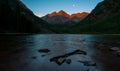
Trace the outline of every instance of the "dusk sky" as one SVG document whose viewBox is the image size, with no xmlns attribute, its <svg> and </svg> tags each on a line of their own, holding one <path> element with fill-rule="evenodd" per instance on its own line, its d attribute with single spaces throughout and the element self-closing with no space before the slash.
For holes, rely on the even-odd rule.
<svg viewBox="0 0 120 71">
<path fill-rule="evenodd" d="M 25 5 L 26 3 L 26 6 L 34 12 L 34 14 L 38 15 L 36 16 L 40 16 L 40 17 L 52 12 L 57 11 L 63 10 L 70 14 L 80 12 L 91 12 L 92 8 L 93 10 L 94 8 L 97 4 L 98 3 L 102 1 L 103 0 L 21 0 Z"/>
</svg>

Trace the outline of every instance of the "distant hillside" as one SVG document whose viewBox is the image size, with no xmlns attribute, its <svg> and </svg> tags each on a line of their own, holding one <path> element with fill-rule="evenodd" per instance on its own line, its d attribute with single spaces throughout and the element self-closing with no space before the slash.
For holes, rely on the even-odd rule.
<svg viewBox="0 0 120 71">
<path fill-rule="evenodd" d="M 83 32 L 90 33 L 117 33 L 115 34 L 120 33 L 120 27 L 119 29 L 120 23 L 120 0 L 105 0 L 101 2 L 100 2 L 90 14 L 81 22 L 74 26 L 74 31 L 76 31 L 76 33 L 81 33 L 81 32 L 85 33 Z"/>
<path fill-rule="evenodd" d="M 39 18 L 34 15 L 32 11 L 31 11 L 19 0 L 0 0 L 0 19 L 1 17 L 0 22 L 0 33 L 46 33 L 48 32 L 47 29 L 43 28 L 41 25 L 41 24 L 45 24 L 46 22 Z"/>
<path fill-rule="evenodd" d="M 80 21 L 86 17 L 89 13 L 85 12 L 81 13 L 77 13 L 70 15 L 65 12 L 66 11 L 61 10 L 58 12 L 52 12 L 52 13 L 47 15 L 41 18 L 44 20 L 48 22 L 48 23 L 55 24 L 60 24 L 71 23 L 75 23 Z"/>
</svg>

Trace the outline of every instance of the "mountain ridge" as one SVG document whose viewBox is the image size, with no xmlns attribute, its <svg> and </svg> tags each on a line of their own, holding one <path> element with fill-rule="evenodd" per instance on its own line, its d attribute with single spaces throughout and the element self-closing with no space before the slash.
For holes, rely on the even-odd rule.
<svg viewBox="0 0 120 71">
<path fill-rule="evenodd" d="M 66 12 L 62 10 L 61 10 L 57 12 L 55 11 L 49 14 L 46 14 L 50 17 L 57 16 L 63 16 L 63 15 L 70 18 L 77 17 L 79 18 L 85 15 L 85 16 L 89 14 L 88 12 L 83 12 L 79 13 L 81 12 L 69 14 Z"/>
<path fill-rule="evenodd" d="M 47 29 L 44 31 L 45 28 L 42 28 L 42 24 L 48 23 L 46 22 L 40 18 L 34 15 L 34 13 L 28 8 L 26 8 L 28 7 L 24 5 L 21 0 L 0 0 L 0 18 L 1 16 L 0 25 L 0 33 L 40 33 L 42 32 L 47 33 L 46 31 Z"/>
<path fill-rule="evenodd" d="M 83 19 L 89 14 L 88 12 L 82 12 L 82 13 L 74 13 L 74 14 L 69 14 L 66 12 L 62 10 L 59 11 L 57 12 L 56 11 L 49 14 L 48 14 L 42 17 L 43 20 L 47 21 L 48 23 L 55 23 L 56 24 L 56 23 L 63 23 L 64 24 L 64 23 L 72 23 L 72 22 L 78 22 L 80 21 Z M 58 21 L 56 22 L 56 20 Z M 58 22 L 59 21 L 59 22 Z M 61 22 L 60 22 L 61 21 Z"/>
<path fill-rule="evenodd" d="M 120 0 L 103 0 L 103 1 L 97 4 L 97 5 L 87 17 L 76 25 L 74 26 L 75 28 L 74 32 L 75 30 L 79 31 L 77 33 L 85 32 L 94 33 L 108 33 L 112 34 L 110 33 L 116 33 L 114 34 L 120 33 L 120 27 L 119 29 L 120 23 Z"/>
</svg>

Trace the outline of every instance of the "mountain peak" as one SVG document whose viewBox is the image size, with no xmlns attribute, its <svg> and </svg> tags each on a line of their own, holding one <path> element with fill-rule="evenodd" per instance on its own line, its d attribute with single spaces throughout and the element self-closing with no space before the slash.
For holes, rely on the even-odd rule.
<svg viewBox="0 0 120 71">
<path fill-rule="evenodd" d="M 57 16 L 57 12 L 55 12 L 57 11 L 53 12 L 50 14 L 47 15 L 50 17 Z"/>
<path fill-rule="evenodd" d="M 59 12 L 66 12 L 64 10 L 60 10 Z"/>
<path fill-rule="evenodd" d="M 67 14 L 64 10 L 61 10 L 57 13 L 62 13 L 65 14 L 63 13 Z"/>
<path fill-rule="evenodd" d="M 59 15 L 57 16 L 62 16 L 69 17 L 69 13 L 68 15 L 65 11 L 61 10 L 57 13 Z"/>
<path fill-rule="evenodd" d="M 87 12 L 83 12 L 81 13 L 75 13 L 70 15 L 70 18 L 74 18 L 75 17 L 79 18 L 83 18 L 87 16 L 89 13 Z"/>
<path fill-rule="evenodd" d="M 61 10 L 57 12 L 55 11 L 47 15 L 50 17 L 59 16 L 69 17 L 70 15 L 65 12 L 66 11 Z"/>
</svg>

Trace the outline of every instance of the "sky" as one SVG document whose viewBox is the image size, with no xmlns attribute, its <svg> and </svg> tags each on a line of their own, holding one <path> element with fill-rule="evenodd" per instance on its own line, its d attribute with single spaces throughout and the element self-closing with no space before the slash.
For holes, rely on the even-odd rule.
<svg viewBox="0 0 120 71">
<path fill-rule="evenodd" d="M 102 0 L 21 0 L 28 8 L 32 10 L 34 14 L 40 17 L 52 12 L 57 11 L 57 12 L 61 10 L 63 10 L 70 14 L 74 13 L 83 12 L 91 12 L 99 2 L 104 1 Z"/>
</svg>

